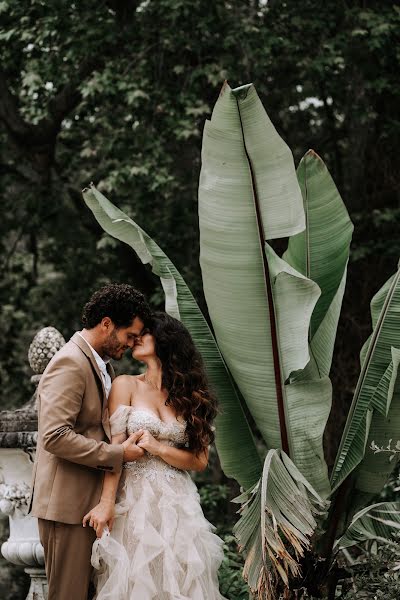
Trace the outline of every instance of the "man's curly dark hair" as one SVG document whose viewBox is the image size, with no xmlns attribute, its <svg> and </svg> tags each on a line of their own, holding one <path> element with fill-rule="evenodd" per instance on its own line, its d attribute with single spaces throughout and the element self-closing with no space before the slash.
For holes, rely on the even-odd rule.
<svg viewBox="0 0 400 600">
<path fill-rule="evenodd" d="M 146 325 L 150 321 L 151 315 L 151 310 L 143 294 L 128 284 L 117 284 L 113 283 L 105 286 L 94 293 L 83 308 L 82 319 L 83 326 L 87 329 L 91 329 L 98 325 L 104 317 L 109 317 L 116 327 L 129 327 L 136 316 L 139 317 Z"/>
</svg>

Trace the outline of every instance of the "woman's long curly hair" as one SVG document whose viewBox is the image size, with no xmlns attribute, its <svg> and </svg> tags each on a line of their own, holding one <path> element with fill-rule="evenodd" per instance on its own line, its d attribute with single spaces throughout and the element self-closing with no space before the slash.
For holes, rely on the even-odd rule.
<svg viewBox="0 0 400 600">
<path fill-rule="evenodd" d="M 216 398 L 210 387 L 201 355 L 197 349 L 187 328 L 178 320 L 163 312 L 154 312 L 149 329 L 155 340 L 155 351 L 162 364 L 162 385 L 169 393 L 166 403 L 174 408 L 177 416 L 181 416 L 187 423 L 186 431 L 189 439 L 189 448 L 197 454 L 208 447 L 214 440 L 212 424 L 217 412 Z"/>
</svg>

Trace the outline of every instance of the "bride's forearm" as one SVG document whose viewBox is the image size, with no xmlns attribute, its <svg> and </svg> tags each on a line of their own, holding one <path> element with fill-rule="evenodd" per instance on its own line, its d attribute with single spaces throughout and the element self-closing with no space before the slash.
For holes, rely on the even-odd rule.
<svg viewBox="0 0 400 600">
<path fill-rule="evenodd" d="M 121 470 L 120 472 L 114 473 L 108 472 L 105 474 L 100 502 L 111 504 L 115 504 L 117 490 L 121 474 Z"/>
<path fill-rule="evenodd" d="M 160 443 L 158 455 L 161 458 L 170 465 L 183 470 L 188 470 L 203 471 L 207 467 L 208 461 L 208 451 L 204 450 L 198 455 L 188 450 L 176 448 L 162 443 Z"/>
</svg>

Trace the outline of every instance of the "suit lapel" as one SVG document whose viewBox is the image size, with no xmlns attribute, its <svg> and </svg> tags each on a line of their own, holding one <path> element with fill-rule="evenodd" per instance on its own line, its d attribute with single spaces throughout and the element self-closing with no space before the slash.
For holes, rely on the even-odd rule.
<svg viewBox="0 0 400 600">
<path fill-rule="evenodd" d="M 111 440 L 111 434 L 109 422 L 108 405 L 106 392 L 99 367 L 88 344 L 80 334 L 76 332 L 71 339 L 74 343 L 78 345 L 79 347 L 88 358 L 101 386 L 102 393 L 100 399 L 102 407 L 102 425 L 109 440 Z M 113 367 L 108 362 L 107 369 L 112 379 L 115 378 Z"/>
<path fill-rule="evenodd" d="M 111 442 L 111 432 L 109 420 L 108 400 L 104 391 L 104 397 L 105 399 L 103 403 L 102 424 L 108 438 Z M 115 378 L 115 373 L 113 367 L 109 361 L 106 365 L 106 369 L 110 376 L 112 382 Z"/>
</svg>

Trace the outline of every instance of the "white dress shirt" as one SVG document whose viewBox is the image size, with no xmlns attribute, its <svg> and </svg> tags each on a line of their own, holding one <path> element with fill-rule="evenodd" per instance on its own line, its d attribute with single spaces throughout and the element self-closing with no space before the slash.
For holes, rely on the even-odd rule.
<svg viewBox="0 0 400 600">
<path fill-rule="evenodd" d="M 106 365 L 110 360 L 109 358 L 103 359 L 96 351 L 91 345 L 85 337 L 79 331 L 78 333 L 85 341 L 88 345 L 98 366 L 100 370 L 101 375 L 107 398 L 108 398 L 111 388 L 112 383 L 110 375 L 107 370 Z"/>
</svg>

